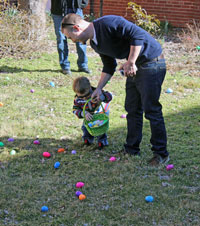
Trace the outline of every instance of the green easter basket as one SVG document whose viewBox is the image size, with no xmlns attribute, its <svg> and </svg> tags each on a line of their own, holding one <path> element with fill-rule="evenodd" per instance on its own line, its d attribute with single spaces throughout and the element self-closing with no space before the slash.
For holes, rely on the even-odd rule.
<svg viewBox="0 0 200 226">
<path fill-rule="evenodd" d="M 101 102 L 101 104 L 102 110 L 103 108 L 103 113 L 98 113 L 94 114 L 92 119 L 91 121 L 87 121 L 85 117 L 85 108 L 87 104 L 91 99 L 88 99 L 83 108 L 84 124 L 88 131 L 92 136 L 98 136 L 103 134 L 106 133 L 109 127 L 109 118 L 105 113 L 104 107 L 103 106 Z M 106 120 L 106 121 L 103 125 L 96 127 L 90 127 L 88 124 L 93 122 L 97 120 Z"/>
</svg>

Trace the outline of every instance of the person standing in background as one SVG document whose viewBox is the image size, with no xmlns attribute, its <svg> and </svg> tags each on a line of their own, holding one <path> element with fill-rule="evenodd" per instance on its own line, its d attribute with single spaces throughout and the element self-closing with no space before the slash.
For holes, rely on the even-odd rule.
<svg viewBox="0 0 200 226">
<path fill-rule="evenodd" d="M 63 34 L 61 31 L 61 23 L 64 16 L 70 13 L 74 13 L 80 15 L 83 19 L 83 13 L 82 9 L 86 7 L 88 4 L 88 0 L 51 0 L 51 14 L 53 19 L 56 37 L 57 37 L 57 48 L 59 56 L 59 61 L 62 71 L 63 74 L 71 75 L 70 64 L 69 60 L 68 59 L 69 51 L 68 46 L 67 39 Z M 76 46 L 78 57 L 77 61 L 78 69 L 79 72 L 84 72 L 89 74 L 90 70 L 88 68 L 88 59 L 86 55 L 86 44 L 83 44 L 79 42 L 76 42 Z"/>
</svg>

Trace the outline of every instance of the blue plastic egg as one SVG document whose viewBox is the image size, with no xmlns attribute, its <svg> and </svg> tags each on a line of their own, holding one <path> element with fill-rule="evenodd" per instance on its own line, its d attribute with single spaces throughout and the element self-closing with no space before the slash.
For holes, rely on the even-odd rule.
<svg viewBox="0 0 200 226">
<path fill-rule="evenodd" d="M 146 202 L 153 202 L 154 200 L 155 199 L 151 196 L 146 196 L 145 199 Z"/>
<path fill-rule="evenodd" d="M 48 211 L 48 207 L 46 206 L 42 206 L 41 211 L 43 212 L 47 212 Z"/>
<path fill-rule="evenodd" d="M 55 86 L 54 82 L 50 82 L 50 84 L 49 82 L 50 86 L 55 87 Z"/>
<path fill-rule="evenodd" d="M 91 127 L 92 127 L 93 124 L 92 123 L 88 123 L 88 126 Z"/>
<path fill-rule="evenodd" d="M 56 162 L 54 165 L 54 169 L 55 167 L 56 169 L 60 167 L 60 162 Z"/>
<path fill-rule="evenodd" d="M 166 91 L 166 93 L 173 93 L 173 90 L 170 88 L 169 87 Z"/>
</svg>

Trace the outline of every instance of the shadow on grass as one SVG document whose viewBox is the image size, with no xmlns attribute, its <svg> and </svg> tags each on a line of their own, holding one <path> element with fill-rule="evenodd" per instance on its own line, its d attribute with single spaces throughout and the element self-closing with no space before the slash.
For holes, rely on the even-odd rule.
<svg viewBox="0 0 200 226">
<path fill-rule="evenodd" d="M 32 139 L 26 138 L 14 138 L 14 142 L 10 142 L 7 140 L 11 137 L 1 137 L 0 140 L 4 143 L 4 147 L 0 149 L 0 156 L 4 151 L 4 149 L 9 149 L 9 151 L 14 150 L 17 152 L 15 153 L 19 153 L 22 151 L 30 151 L 31 154 L 35 154 L 34 153 L 38 154 L 39 153 L 33 151 L 37 151 L 42 152 L 48 151 L 50 152 L 53 151 L 57 151 L 59 147 L 60 148 L 64 148 L 67 150 L 69 145 L 73 142 L 67 139 L 59 140 L 58 140 L 51 138 Z M 33 144 L 34 140 L 39 140 L 40 142 L 40 144 Z"/>
<path fill-rule="evenodd" d="M 1 66 L 0 67 L 0 74 L 18 73 L 23 72 L 48 72 L 61 73 L 61 69 L 54 70 L 50 69 L 26 69 L 19 67 L 21 68 L 17 67 Z M 73 72 L 77 72 L 77 73 L 80 71 L 72 69 L 71 70 Z"/>
<path fill-rule="evenodd" d="M 171 155 L 177 156 L 181 159 L 185 157 L 193 156 L 197 154 L 196 152 L 200 147 L 200 141 L 198 138 L 198 134 L 200 134 L 200 117 L 199 119 L 200 106 L 196 106 L 196 107 L 172 114 L 166 115 L 165 120 L 168 136 L 168 149 Z M 82 141 L 80 136 L 76 138 L 75 137 L 66 139 L 43 138 L 39 139 L 41 144 L 37 145 L 33 144 L 34 138 L 16 138 L 13 142 L 9 142 L 7 136 L 3 136 L 5 137 L 0 137 L 0 141 L 5 144 L 4 148 L 0 148 L 0 161 L 1 159 L 1 155 L 5 155 L 5 150 L 7 150 L 7 156 L 13 148 L 18 154 L 22 151 L 28 151 L 26 154 L 36 156 L 39 152 L 41 153 L 47 151 L 54 153 L 56 153 L 59 147 L 66 148 L 71 154 L 71 150 L 75 149 L 81 151 L 87 151 L 91 152 L 97 149 L 97 143 L 87 146 L 83 145 L 83 141 Z M 122 148 L 126 138 L 126 134 L 127 130 L 124 124 L 120 126 L 120 121 L 119 122 L 119 126 L 114 129 L 110 129 L 108 133 L 109 146 L 102 150 L 100 154 L 105 155 L 118 154 Z M 147 155 L 146 151 L 150 151 L 151 147 L 149 142 L 150 136 L 149 122 L 145 121 L 143 129 L 143 140 L 141 145 L 141 149 L 142 155 Z M 112 124 L 112 119 L 110 119 L 110 123 Z M 126 119 L 119 119 L 124 120 Z"/>
<path fill-rule="evenodd" d="M 26 69 L 19 67 L 21 68 L 17 67 L 1 66 L 0 69 L 0 73 L 13 73 L 28 72 L 61 72 L 61 70 L 43 69 L 34 69 L 36 70 L 30 69 Z"/>
</svg>

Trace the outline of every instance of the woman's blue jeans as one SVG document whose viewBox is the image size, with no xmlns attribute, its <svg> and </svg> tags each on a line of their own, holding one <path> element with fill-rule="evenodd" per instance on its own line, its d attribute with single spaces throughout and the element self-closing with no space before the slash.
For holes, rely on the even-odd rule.
<svg viewBox="0 0 200 226">
<path fill-rule="evenodd" d="M 62 20 L 64 17 L 60 15 L 56 15 L 52 14 L 52 16 L 54 24 L 55 32 L 57 39 L 57 48 L 59 56 L 59 61 L 60 65 L 63 70 L 70 69 L 70 63 L 68 59 L 69 50 L 68 48 L 67 39 L 61 31 L 61 24 Z M 77 61 L 78 67 L 78 68 L 82 69 L 83 68 L 88 68 L 88 60 L 86 54 L 86 45 L 79 42 L 78 43 L 77 41 L 76 46 L 78 57 Z M 77 9 L 76 14 L 80 15 L 83 19 L 83 13 L 81 9 Z M 73 10 L 69 8 L 67 13 L 73 13 Z"/>
<path fill-rule="evenodd" d="M 135 77 L 128 77 L 126 83 L 126 93 L 125 108 L 128 113 L 127 116 L 127 125 L 128 129 L 126 142 L 125 147 L 126 152 L 133 154 L 138 154 L 140 150 L 139 146 L 141 142 L 142 138 L 143 116 L 143 112 L 146 119 L 150 120 L 151 136 L 150 141 L 152 145 L 152 151 L 156 154 L 158 154 L 164 157 L 169 155 L 167 151 L 167 139 L 165 126 L 164 119 L 162 113 L 162 106 L 159 101 L 161 91 L 161 87 L 165 77 L 166 71 L 166 66 L 164 58 L 159 60 L 145 63 L 139 67 Z"/>
</svg>

